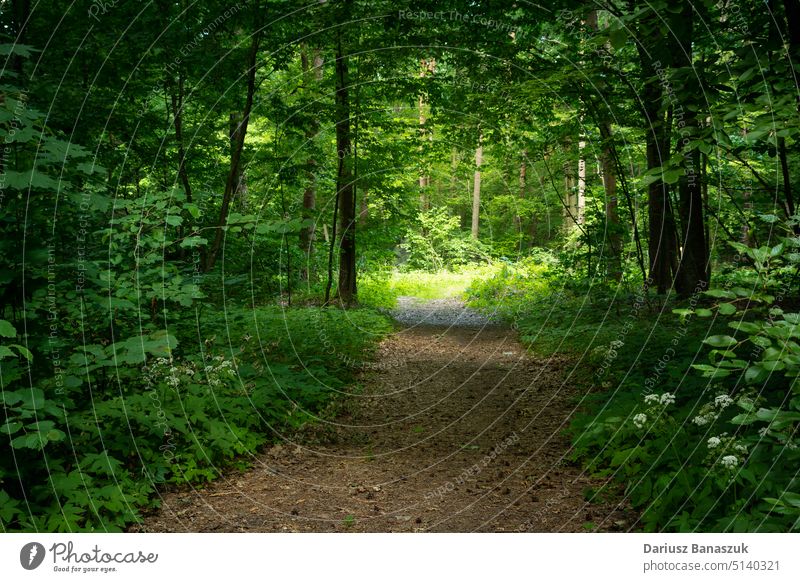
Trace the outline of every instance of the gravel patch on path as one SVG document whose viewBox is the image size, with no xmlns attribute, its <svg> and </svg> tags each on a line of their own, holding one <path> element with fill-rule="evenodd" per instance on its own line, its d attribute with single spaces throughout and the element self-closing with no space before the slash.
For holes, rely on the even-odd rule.
<svg viewBox="0 0 800 582">
<path fill-rule="evenodd" d="M 490 326 L 497 326 L 499 322 L 476 311 L 466 306 L 463 301 L 455 298 L 424 300 L 414 297 L 400 296 L 396 307 L 390 311 L 390 315 L 402 324 L 409 327 L 421 326 L 454 327 L 478 329 Z"/>
</svg>

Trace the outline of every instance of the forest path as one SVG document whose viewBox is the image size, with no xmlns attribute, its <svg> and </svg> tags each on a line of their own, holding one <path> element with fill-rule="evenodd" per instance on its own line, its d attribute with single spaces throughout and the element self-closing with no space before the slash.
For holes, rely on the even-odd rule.
<svg viewBox="0 0 800 582">
<path fill-rule="evenodd" d="M 373 368 L 362 374 L 363 392 L 346 399 L 334 422 L 309 426 L 289 442 L 274 446 L 254 460 L 252 470 L 223 477 L 202 490 L 183 490 L 164 494 L 162 509 L 135 528 L 139 531 L 201 532 L 367 532 L 432 531 L 447 532 L 498 531 L 566 532 L 583 531 L 585 522 L 594 522 L 600 530 L 628 529 L 624 514 L 614 506 L 584 502 L 584 490 L 600 485 L 564 459 L 570 444 L 561 433 L 572 411 L 570 402 L 580 389 L 566 380 L 570 362 L 557 356 L 541 361 L 528 355 L 512 330 L 487 323 L 480 315 L 466 310 L 458 300 L 415 301 L 404 297 L 394 315 L 407 326 L 381 343 Z"/>
</svg>

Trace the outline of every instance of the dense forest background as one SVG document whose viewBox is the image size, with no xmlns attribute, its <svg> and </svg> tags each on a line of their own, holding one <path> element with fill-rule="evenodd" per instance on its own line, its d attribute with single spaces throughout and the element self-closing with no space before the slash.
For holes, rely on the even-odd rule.
<svg viewBox="0 0 800 582">
<path fill-rule="evenodd" d="M 637 527 L 649 530 L 780 531 L 800 528 L 798 421 L 800 220 L 794 197 L 800 186 L 799 114 L 800 4 L 797 0 L 559 1 L 541 5 L 524 1 L 241 0 L 59 1 L 12 0 L 0 3 L 0 133 L 3 141 L 0 159 L 0 388 L 0 524 L 5 531 L 118 531 L 138 521 L 163 486 L 207 482 L 283 434 L 326 413 L 393 326 L 385 314 L 399 295 L 438 296 L 464 291 L 469 305 L 507 320 L 535 353 L 571 353 L 584 394 L 571 430 L 575 461 L 608 480 L 608 488 L 585 496 L 621 496 L 642 515 Z"/>
</svg>

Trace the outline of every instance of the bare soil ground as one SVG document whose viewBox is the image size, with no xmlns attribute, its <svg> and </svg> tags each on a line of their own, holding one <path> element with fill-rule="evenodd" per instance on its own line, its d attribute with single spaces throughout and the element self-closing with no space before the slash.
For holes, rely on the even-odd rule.
<svg viewBox="0 0 800 582">
<path fill-rule="evenodd" d="M 395 316 L 406 326 L 383 342 L 376 357 L 376 368 L 362 374 L 363 392 L 348 398 L 332 423 L 308 426 L 291 441 L 274 446 L 254 461 L 252 470 L 227 476 L 202 489 L 186 489 L 165 493 L 161 510 L 133 529 L 151 532 L 584 532 L 584 523 L 593 522 L 600 531 L 628 530 L 632 518 L 614 504 L 585 503 L 584 491 L 602 486 L 566 460 L 570 443 L 562 434 L 572 411 L 572 401 L 581 389 L 565 381 L 570 362 L 556 357 L 540 361 L 529 356 L 512 331 L 489 322 L 452 299 L 423 303 L 403 299 Z"/>
</svg>

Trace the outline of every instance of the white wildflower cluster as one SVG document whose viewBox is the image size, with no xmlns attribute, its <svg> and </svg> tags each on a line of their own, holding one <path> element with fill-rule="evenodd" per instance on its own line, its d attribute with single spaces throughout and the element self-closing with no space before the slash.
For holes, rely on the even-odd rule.
<svg viewBox="0 0 800 582">
<path fill-rule="evenodd" d="M 714 404 L 705 404 L 700 410 L 697 416 L 692 419 L 692 423 L 701 427 L 711 424 L 718 419 L 720 415 L 719 410 L 715 409 Z"/>
<path fill-rule="evenodd" d="M 714 402 L 714 406 L 720 409 L 724 409 L 733 404 L 734 400 L 730 396 L 726 394 L 720 394 L 715 397 Z"/>
<path fill-rule="evenodd" d="M 725 469 L 733 470 L 743 464 L 749 452 L 746 445 L 736 440 L 735 436 L 729 436 L 727 432 L 720 435 L 709 437 L 706 442 L 707 447 L 709 450 L 709 460 L 712 465 L 717 464 Z"/>
<path fill-rule="evenodd" d="M 226 359 L 222 356 L 206 356 L 206 364 L 201 370 L 195 362 L 187 361 L 179 362 L 171 358 L 158 358 L 147 368 L 148 380 L 151 384 L 162 382 L 174 389 L 178 388 L 182 382 L 187 382 L 192 380 L 194 376 L 202 371 L 201 375 L 211 387 L 218 387 L 226 380 L 236 376 L 234 361 Z"/>
<path fill-rule="evenodd" d="M 691 420 L 695 425 L 703 427 L 710 424 L 717 420 L 724 411 L 732 405 L 737 404 L 746 410 L 752 408 L 753 404 L 753 400 L 748 396 L 742 395 L 735 399 L 725 392 L 717 392 L 713 399 L 701 407 L 698 414 Z"/>
<path fill-rule="evenodd" d="M 675 403 L 675 395 L 671 393 L 667 392 L 659 395 L 657 394 L 649 394 L 644 397 L 645 404 L 650 405 L 660 405 L 667 406 Z"/>
<path fill-rule="evenodd" d="M 647 415 L 643 413 L 638 413 L 633 417 L 632 421 L 635 426 L 640 429 L 644 427 L 648 419 Z"/>
<path fill-rule="evenodd" d="M 204 372 L 209 385 L 213 388 L 218 387 L 223 384 L 224 380 L 235 378 L 236 373 L 233 361 L 225 359 L 222 355 L 213 357 L 207 356 Z"/>
<path fill-rule="evenodd" d="M 151 382 L 164 382 L 173 389 L 177 389 L 180 385 L 182 376 L 187 376 L 192 377 L 195 373 L 195 368 L 193 362 L 177 362 L 172 358 L 166 358 L 162 357 L 156 359 L 149 369 L 150 377 Z"/>
<path fill-rule="evenodd" d="M 631 419 L 635 427 L 640 429 L 644 427 L 647 422 L 648 418 L 654 418 L 657 422 L 664 414 L 665 408 L 675 403 L 675 395 L 669 392 L 661 394 L 646 394 L 644 397 L 645 411 L 637 414 Z"/>
<path fill-rule="evenodd" d="M 716 419 L 717 415 L 709 414 L 700 414 L 692 419 L 692 422 L 698 426 L 704 426 L 712 422 Z"/>
</svg>

